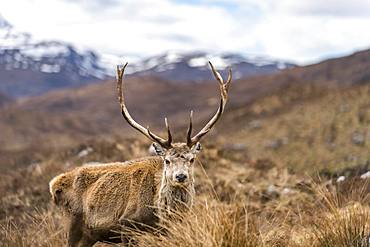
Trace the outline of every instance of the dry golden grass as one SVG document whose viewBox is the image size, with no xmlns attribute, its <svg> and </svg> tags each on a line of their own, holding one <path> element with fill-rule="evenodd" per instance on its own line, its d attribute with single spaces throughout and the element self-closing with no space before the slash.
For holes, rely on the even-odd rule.
<svg viewBox="0 0 370 247">
<path fill-rule="evenodd" d="M 3 246 L 13 247 L 40 246 L 46 247 L 61 246 L 67 246 L 67 239 L 66 234 L 61 224 L 63 219 L 53 211 L 43 211 L 41 212 L 35 212 L 30 215 L 22 215 L 20 219 L 17 219 L 18 223 L 16 223 L 11 219 L 6 219 L 4 223 L 0 227 L 1 234 L 0 235 Z"/>
<path fill-rule="evenodd" d="M 218 246 L 303 246 L 359 246 L 364 247 L 369 246 L 370 224 L 369 194 L 365 193 L 364 188 L 369 185 L 364 182 L 361 186 L 355 189 L 359 193 L 354 196 L 343 197 L 333 188 L 327 189 L 323 184 L 314 184 L 311 195 L 315 202 L 305 205 L 305 201 L 300 202 L 298 211 L 293 205 L 286 204 L 276 199 L 274 204 L 261 204 L 257 209 L 247 201 L 237 200 L 233 202 L 223 202 L 211 195 L 207 194 L 200 195 L 195 206 L 189 212 L 176 216 L 174 220 L 163 222 L 161 231 L 145 232 L 130 232 L 131 242 L 136 246 L 205 246 L 209 247 Z M 0 238 L 4 246 L 66 246 L 66 235 L 63 230 L 61 217 L 58 211 L 52 206 L 47 206 L 42 210 L 34 210 L 31 215 L 25 214 L 19 215 L 15 218 L 8 218 L 1 225 L 1 231 Z"/>
<path fill-rule="evenodd" d="M 348 167 L 359 165 L 369 166 L 370 134 L 369 128 L 370 122 L 370 86 L 364 86 L 343 90 L 330 90 L 308 86 L 289 90 L 284 90 L 279 94 L 275 94 L 257 101 L 247 108 L 241 108 L 235 111 L 228 119 L 230 128 L 236 128 L 227 136 L 220 136 L 224 141 L 242 144 L 252 157 L 264 157 L 272 160 L 278 164 L 297 171 L 302 170 L 313 172 L 325 169 L 332 172 Z"/>
<path fill-rule="evenodd" d="M 181 215 L 178 221 L 170 222 L 164 226 L 166 234 L 162 234 L 143 233 L 136 235 L 136 242 L 140 246 L 257 246 L 352 246 L 369 246 L 369 207 L 355 202 L 343 208 L 334 207 L 329 211 L 320 211 L 313 220 L 312 225 L 308 227 L 303 224 L 299 225 L 293 225 L 288 223 L 285 218 L 274 218 L 273 222 L 259 214 L 250 213 L 245 207 L 235 204 L 231 204 L 225 205 L 221 203 L 208 202 L 196 206 L 188 215 Z M 305 212 L 300 212 L 305 221 L 311 221 L 311 219 L 305 219 Z M 319 208 L 310 208 L 310 213 Z"/>
<path fill-rule="evenodd" d="M 364 241 L 370 236 L 369 221 L 369 181 L 353 177 L 359 183 L 316 182 L 303 175 L 289 173 L 286 168 L 280 168 L 266 160 L 249 163 L 248 167 L 243 162 L 222 158 L 222 152 L 215 152 L 212 148 L 204 151 L 196 170 L 197 203 L 189 213 L 178 216 L 178 220 L 164 223 L 162 234 L 153 232 L 134 232 L 133 243 L 140 246 L 280 246 L 367 246 Z M 1 191 L 2 219 L 0 225 L 0 240 L 4 246 L 65 246 L 66 238 L 60 213 L 50 204 L 47 188 L 47 181 L 54 175 L 61 171 L 90 160 L 113 159 L 121 155 L 112 148 L 123 144 L 102 142 L 91 145 L 95 151 L 85 157 L 78 158 L 75 152 L 70 151 L 29 168 L 22 169 L 4 178 L 2 186 L 8 185 L 7 189 Z M 137 143 L 131 152 L 139 154 L 146 151 L 144 143 Z M 216 166 L 212 165 L 213 161 L 220 161 Z"/>
</svg>

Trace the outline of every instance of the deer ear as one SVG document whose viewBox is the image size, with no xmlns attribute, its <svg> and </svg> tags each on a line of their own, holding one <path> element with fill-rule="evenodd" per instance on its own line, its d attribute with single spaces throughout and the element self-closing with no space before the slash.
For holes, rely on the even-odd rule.
<svg viewBox="0 0 370 247">
<path fill-rule="evenodd" d="M 162 146 L 157 143 L 152 143 L 152 146 L 154 150 L 154 152 L 156 155 L 163 156 L 165 155 L 165 151 L 166 151 Z"/>
<path fill-rule="evenodd" d="M 191 152 L 194 154 L 196 154 L 200 152 L 201 150 L 201 144 L 198 142 L 194 145 L 193 146 L 191 149 Z"/>
</svg>

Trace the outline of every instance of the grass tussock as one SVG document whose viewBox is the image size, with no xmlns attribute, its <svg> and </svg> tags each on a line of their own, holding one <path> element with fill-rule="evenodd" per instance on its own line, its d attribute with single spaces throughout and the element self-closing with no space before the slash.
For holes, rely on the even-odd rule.
<svg viewBox="0 0 370 247">
<path fill-rule="evenodd" d="M 311 237 L 314 243 L 314 246 L 321 247 L 325 247 L 336 246 L 340 247 L 357 246 L 365 247 L 370 246 L 370 207 L 362 205 L 358 203 L 354 203 L 343 208 L 337 208 L 320 217 L 320 220 L 316 220 L 313 226 Z"/>
<path fill-rule="evenodd" d="M 136 232 L 134 239 L 141 246 L 220 246 L 259 246 L 261 242 L 261 237 L 254 221 L 251 216 L 247 212 L 245 208 L 237 205 L 228 205 L 211 201 L 204 201 L 198 204 L 187 213 L 175 216 L 175 219 L 165 221 L 161 225 L 163 235 L 159 233 Z"/>
<path fill-rule="evenodd" d="M 15 247 L 24 247 L 28 246 L 39 247 L 45 247 L 66 246 L 67 242 L 67 237 L 62 224 L 63 220 L 57 211 L 43 211 L 41 212 L 36 212 L 31 215 L 26 214 L 16 221 L 13 219 L 6 219 L 0 226 L 0 238 L 2 245 L 0 246 Z"/>
<path fill-rule="evenodd" d="M 369 181 L 365 181 L 361 186 L 357 187 L 351 186 L 351 193 L 345 196 L 337 191 L 331 192 L 325 187 L 319 187 L 316 193 L 321 199 L 320 207 L 318 207 L 320 214 L 316 217 L 312 219 L 312 226 L 308 230 L 308 236 L 307 240 L 313 243 L 313 246 L 322 247 L 338 246 L 339 247 L 354 246 L 365 247 L 370 246 L 370 196 L 367 192 L 369 185 Z"/>
</svg>

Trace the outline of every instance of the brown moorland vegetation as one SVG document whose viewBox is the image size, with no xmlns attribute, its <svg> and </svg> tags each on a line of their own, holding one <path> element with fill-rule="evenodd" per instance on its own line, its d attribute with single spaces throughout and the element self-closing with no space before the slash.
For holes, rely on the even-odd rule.
<svg viewBox="0 0 370 247">
<path fill-rule="evenodd" d="M 345 87 L 314 83 L 294 83 L 256 94 L 258 98 L 236 98 L 243 94 L 245 85 L 241 82 L 231 90 L 241 90 L 235 92 L 223 118 L 203 145 L 203 150 L 196 165 L 196 205 L 188 214 L 179 215 L 175 221 L 164 222 L 162 231 L 142 232 L 131 230 L 132 243 L 141 246 L 342 246 L 369 246 L 370 226 L 370 128 L 370 86 L 363 83 Z M 89 120 L 80 123 L 79 115 L 87 116 L 105 102 L 95 97 L 96 103 L 87 114 L 82 112 L 87 108 L 80 108 L 84 101 L 74 106 L 75 100 L 82 98 L 56 93 L 52 97 L 71 97 L 70 110 L 51 110 L 50 121 L 61 126 L 48 132 L 49 126 L 45 124 L 41 131 L 45 132 L 41 139 L 37 139 L 38 129 L 37 120 L 33 120 L 34 115 L 46 123 L 45 111 L 35 110 L 30 102 L 40 102 L 43 98 L 32 99 L 4 108 L 1 113 L 7 113 L 6 121 L 16 120 L 19 125 L 13 127 L 22 132 L 22 126 L 29 124 L 22 135 L 34 137 L 36 141 L 54 139 L 56 145 L 30 145 L 22 145 L 22 138 L 10 140 L 14 143 L 1 150 L 1 164 L 3 171 L 0 175 L 0 243 L 4 246 L 66 246 L 66 237 L 60 213 L 50 202 L 48 183 L 52 177 L 64 171 L 89 162 L 121 161 L 148 155 L 148 142 L 136 136 L 134 131 L 119 132 L 122 122 L 118 115 L 115 129 L 110 129 L 110 124 L 100 126 L 94 122 L 87 126 Z M 213 109 L 211 92 L 204 92 L 206 102 L 199 114 L 200 120 Z M 183 116 L 174 109 L 173 121 L 180 133 L 186 134 L 179 121 Z M 114 108 L 115 98 L 112 92 L 105 100 L 112 105 L 112 114 L 119 114 L 118 106 Z M 87 93 L 83 98 L 93 101 L 88 92 L 100 89 L 91 86 L 72 95 Z M 150 121 L 158 105 L 152 107 L 144 121 Z M 17 116 L 15 108 L 29 115 L 21 122 L 22 117 Z M 155 100 L 145 97 L 139 97 L 144 106 Z M 76 123 L 71 125 L 59 122 L 63 119 L 75 119 Z M 2 119 L 1 128 L 15 131 Z M 188 104 L 196 110 L 200 99 Z M 69 125 L 73 129 L 80 124 L 80 129 L 76 128 L 67 135 Z M 272 84 L 274 76 L 264 78 Z M 57 102 L 46 100 L 42 106 Z M 82 130 L 82 134 L 74 136 L 76 130 Z M 105 84 L 107 88 L 113 89 L 113 85 Z M 165 98 L 156 98 L 162 102 L 166 102 Z M 162 86 L 152 85 L 159 90 Z M 168 93 L 166 86 L 161 89 Z M 36 127 L 35 133 L 28 135 Z M 132 98 L 133 103 L 140 102 Z M 9 139 L 2 139 L 3 144 Z M 140 111 L 134 114 L 140 116 Z"/>
</svg>

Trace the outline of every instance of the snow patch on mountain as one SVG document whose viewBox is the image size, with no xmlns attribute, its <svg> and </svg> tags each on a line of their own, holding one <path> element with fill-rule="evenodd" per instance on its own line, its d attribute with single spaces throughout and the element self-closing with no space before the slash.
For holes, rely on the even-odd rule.
<svg viewBox="0 0 370 247">
<path fill-rule="evenodd" d="M 206 65 L 208 62 L 207 58 L 203 57 L 196 57 L 194 58 L 193 58 L 188 61 L 188 65 L 192 67 L 201 67 L 206 66 Z"/>
<path fill-rule="evenodd" d="M 51 65 L 47 64 L 43 64 L 40 66 L 40 70 L 43 72 L 48 73 L 56 73 L 60 72 L 60 66 L 58 65 Z"/>
<path fill-rule="evenodd" d="M 21 47 L 22 53 L 27 56 L 34 58 L 36 60 L 40 60 L 44 57 L 54 57 L 62 55 L 67 56 L 69 55 L 69 50 L 67 46 L 61 43 L 57 42 L 50 42 L 48 43 L 40 43 L 38 44 L 25 46 Z"/>
</svg>

